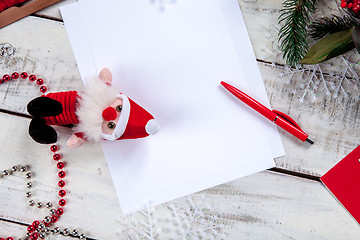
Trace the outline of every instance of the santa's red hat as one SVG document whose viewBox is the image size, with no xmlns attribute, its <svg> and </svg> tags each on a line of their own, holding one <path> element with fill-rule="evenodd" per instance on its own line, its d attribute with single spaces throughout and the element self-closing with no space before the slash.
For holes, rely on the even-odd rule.
<svg viewBox="0 0 360 240">
<path fill-rule="evenodd" d="M 143 108 L 132 100 L 122 94 L 118 94 L 117 98 L 122 100 L 123 103 L 121 113 L 115 128 L 112 135 L 102 134 L 103 139 L 108 140 L 133 139 L 146 137 L 155 134 L 159 129 L 159 127 L 153 116 Z"/>
</svg>

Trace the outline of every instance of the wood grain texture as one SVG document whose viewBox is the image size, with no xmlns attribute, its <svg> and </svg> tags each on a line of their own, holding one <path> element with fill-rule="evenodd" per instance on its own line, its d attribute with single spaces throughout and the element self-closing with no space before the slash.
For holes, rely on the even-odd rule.
<svg viewBox="0 0 360 240">
<path fill-rule="evenodd" d="M 358 225 L 327 191 L 320 183 L 312 181 L 269 172 L 263 172 L 201 192 L 206 196 L 205 203 L 211 205 L 209 214 L 218 216 L 218 221 L 226 225 L 223 231 L 228 235 L 227 239 L 237 239 L 241 238 L 254 239 L 284 239 L 288 238 L 299 239 L 357 239 L 360 235 Z M 74 227 L 84 230 L 89 237 L 100 239 L 124 239 L 117 234 L 123 227 L 117 219 L 123 219 L 103 153 L 99 144 L 88 144 L 77 150 L 70 150 L 63 146 L 65 141 L 71 134 L 71 130 L 60 126 L 58 130 L 62 147 L 60 151 L 66 164 L 67 200 L 68 204 L 57 226 Z M 27 164 L 34 173 L 33 184 L 34 200 L 45 202 L 50 201 L 54 202 L 57 198 L 56 175 L 55 163 L 49 150 L 49 145 L 40 145 L 32 141 L 26 132 L 29 119 L 0 113 L 0 121 L 3 125 L 0 129 L 0 136 L 6 136 L 6 141 L 2 141 L 0 148 L 1 155 L 0 168 L 4 170 L 18 164 Z M 48 215 L 47 210 L 28 206 L 25 195 L 27 182 L 21 174 L 17 173 L 11 176 L 0 178 L 0 218 L 22 223 L 30 223 L 34 220 Z M 21 237 L 24 231 L 14 232 L 14 228 L 25 229 L 25 227 L 0 221 L 4 229 L 1 234 Z M 158 222 L 171 217 L 165 204 L 156 208 L 158 212 Z M 187 199 L 183 198 L 175 201 L 179 205 Z"/>
<path fill-rule="evenodd" d="M 205 203 L 211 205 L 210 214 L 219 216 L 219 222 L 225 224 L 226 239 L 360 239 L 360 230 L 358 225 L 321 184 L 317 182 L 270 172 L 264 172 L 201 192 L 205 195 Z M 279 78 L 279 74 L 286 70 L 280 65 L 273 66 L 259 61 L 260 68 L 272 106 L 294 117 L 307 132 L 316 140 L 316 144 L 311 147 L 300 143 L 286 133 L 280 132 L 287 155 L 276 160 L 277 167 L 316 176 L 320 176 L 359 144 L 360 127 L 359 118 L 359 101 L 356 94 L 346 98 L 342 95 L 335 99 L 324 96 L 324 100 L 313 103 L 300 103 L 291 90 L 299 88 L 300 83 L 296 81 L 286 84 L 286 79 Z M 69 204 L 63 218 L 59 222 L 59 226 L 70 226 L 85 230 L 90 237 L 101 239 L 125 239 L 117 233 L 125 228 L 117 219 L 123 219 L 110 176 L 101 148 L 98 144 L 88 144 L 77 150 L 61 149 L 67 168 L 69 185 L 67 199 Z M 43 78 L 50 90 L 55 91 L 75 89 L 82 89 L 81 81 L 63 23 L 35 17 L 28 17 L 20 21 L 0 30 L 0 43 L 7 42 L 16 47 L 16 54 L 10 57 L 0 58 L 0 74 L 22 71 L 34 73 Z M 44 201 L 56 199 L 56 170 L 48 147 L 34 143 L 27 134 L 29 119 L 12 115 L 0 113 L 0 135 L 2 139 L 0 146 L 0 169 L 9 168 L 16 164 L 29 164 L 36 175 L 34 179 L 35 198 Z M 0 235 L 19 234 L 13 236 L 22 236 L 25 227 L 19 224 L 2 221 L 1 218 L 25 224 L 47 214 L 45 210 L 39 210 L 28 207 L 25 195 L 25 182 L 22 176 L 15 175 L 0 179 Z M 268 56 L 275 39 L 268 30 L 272 25 L 277 23 L 277 15 L 281 5 L 281 0 L 271 1 L 259 0 L 251 3 L 239 0 L 256 54 L 258 59 L 271 62 L 272 58 Z M 20 113 L 26 113 L 26 104 L 30 99 L 39 96 L 38 88 L 34 83 L 17 80 L 0 85 L 0 108 Z M 164 204 L 156 208 L 158 221 L 163 222 L 169 221 L 168 205 Z M 48 18 L 59 18 L 57 5 L 43 11 Z M 62 144 L 71 133 L 70 129 L 59 127 Z M 325 71 L 330 72 L 336 68 L 336 64 L 325 66 Z M 186 197 L 175 201 L 179 205 L 186 201 Z M 328 2 L 323 1 L 318 4 L 331 4 L 332 0 Z M 278 57 L 275 62 L 282 64 L 282 60 Z"/>
</svg>

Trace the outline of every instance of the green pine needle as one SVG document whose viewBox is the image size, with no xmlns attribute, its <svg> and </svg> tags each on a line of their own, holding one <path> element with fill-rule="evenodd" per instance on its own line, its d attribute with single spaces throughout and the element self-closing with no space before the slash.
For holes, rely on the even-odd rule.
<svg viewBox="0 0 360 240">
<path fill-rule="evenodd" d="M 283 8 L 284 9 L 280 10 L 279 23 L 284 23 L 285 25 L 280 29 L 279 34 L 279 40 L 281 43 L 281 48 L 283 52 L 283 56 L 286 60 L 287 64 L 294 66 L 302 59 L 306 52 L 308 48 L 307 36 L 307 32 L 310 21 L 309 14 L 313 12 L 316 8 L 316 4 L 317 0 L 284 0 L 283 4 Z"/>
<path fill-rule="evenodd" d="M 359 26 L 359 25 L 353 17 L 346 15 L 342 17 L 336 16 L 332 16 L 332 18 L 325 17 L 312 23 L 310 26 L 310 29 L 309 34 L 313 39 L 317 40 L 326 36 L 326 35 L 341 31 L 344 31 L 354 26 Z"/>
</svg>

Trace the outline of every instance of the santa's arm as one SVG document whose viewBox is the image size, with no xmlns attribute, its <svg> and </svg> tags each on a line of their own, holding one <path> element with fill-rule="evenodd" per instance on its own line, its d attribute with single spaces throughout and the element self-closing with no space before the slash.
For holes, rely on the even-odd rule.
<svg viewBox="0 0 360 240">
<path fill-rule="evenodd" d="M 75 133 L 68 139 L 67 144 L 67 146 L 70 148 L 77 148 L 83 145 L 86 141 L 84 137 L 83 133 Z"/>
</svg>

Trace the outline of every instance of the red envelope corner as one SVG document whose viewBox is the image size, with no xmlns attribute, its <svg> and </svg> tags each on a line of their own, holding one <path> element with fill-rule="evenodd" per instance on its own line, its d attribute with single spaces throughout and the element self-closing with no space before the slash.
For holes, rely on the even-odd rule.
<svg viewBox="0 0 360 240">
<path fill-rule="evenodd" d="M 354 150 L 338 163 L 324 175 L 320 179 L 333 194 L 356 220 L 359 224 L 360 222 L 360 161 L 360 146 L 354 149 Z"/>
</svg>

